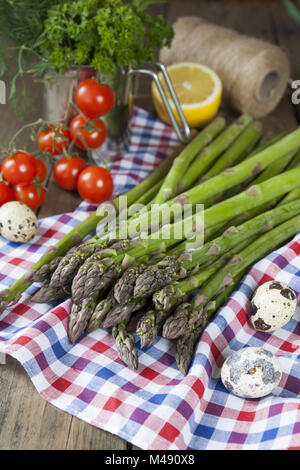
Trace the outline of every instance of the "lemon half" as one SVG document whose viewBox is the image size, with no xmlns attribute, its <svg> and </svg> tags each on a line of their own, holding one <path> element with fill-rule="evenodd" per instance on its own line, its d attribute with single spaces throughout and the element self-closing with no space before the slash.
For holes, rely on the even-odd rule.
<svg viewBox="0 0 300 470">
<path fill-rule="evenodd" d="M 166 67 L 171 79 L 174 88 L 182 108 L 183 112 L 190 127 L 199 127 L 207 123 L 215 116 L 220 106 L 222 95 L 222 82 L 216 73 L 208 67 L 197 63 L 185 62 L 183 63 L 177 63 Z M 152 97 L 156 111 L 161 120 L 171 124 L 170 120 L 154 81 L 152 83 Z M 161 71 L 158 75 L 169 101 L 171 107 L 179 124 L 180 122 L 179 117 L 162 76 Z"/>
</svg>

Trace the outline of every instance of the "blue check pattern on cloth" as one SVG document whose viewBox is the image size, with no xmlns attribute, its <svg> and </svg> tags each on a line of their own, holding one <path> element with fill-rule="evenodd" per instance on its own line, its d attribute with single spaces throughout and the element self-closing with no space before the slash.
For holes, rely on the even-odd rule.
<svg viewBox="0 0 300 470">
<path fill-rule="evenodd" d="M 0 351 L 12 355 L 22 364 L 40 395 L 53 405 L 95 426 L 115 434 L 144 449 L 152 450 L 221 449 L 300 449 L 300 308 L 287 325 L 271 334 L 255 332 L 248 323 L 249 298 L 259 284 L 274 279 L 285 282 L 296 291 L 299 299 L 300 283 L 300 235 L 253 266 L 228 301 L 205 331 L 199 343 L 188 375 L 184 378 L 176 367 L 174 343 L 159 337 L 151 347 L 141 349 L 138 337 L 139 367 L 137 371 L 130 370 L 120 361 L 110 330 L 99 329 L 88 335 L 83 334 L 76 344 L 69 344 L 66 332 L 71 301 L 50 305 L 30 303 L 30 297 L 39 287 L 32 284 L 18 304 L 0 315 Z M 126 139 L 122 146 L 114 147 L 108 142 L 93 155 L 96 161 L 109 158 L 115 185 L 115 195 L 124 192 L 143 180 L 177 143 L 174 131 L 143 110 L 135 108 Z M 253 400 L 239 398 L 229 393 L 223 386 L 220 379 L 220 368 L 230 352 L 248 346 L 264 346 L 278 356 L 283 370 L 282 380 L 271 396 Z M 76 211 L 40 220 L 38 234 L 31 244 L 17 245 L 0 237 L 0 287 L 5 288 L 21 277 L 40 256 L 87 216 L 95 207 L 83 202 Z"/>
</svg>

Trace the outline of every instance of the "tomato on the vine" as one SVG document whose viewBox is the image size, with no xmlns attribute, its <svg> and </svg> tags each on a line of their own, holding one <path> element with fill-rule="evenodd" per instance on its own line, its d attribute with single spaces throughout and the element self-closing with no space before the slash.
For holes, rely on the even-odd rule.
<svg viewBox="0 0 300 470">
<path fill-rule="evenodd" d="M 105 140 L 107 135 L 107 131 L 106 127 L 104 123 L 101 119 L 94 121 L 89 121 L 83 116 L 79 114 L 71 121 L 70 128 L 70 133 L 75 142 L 78 147 L 84 150 L 87 148 L 97 148 L 101 146 Z"/>
<path fill-rule="evenodd" d="M 45 191 L 43 187 L 36 188 L 38 187 L 32 183 L 25 185 L 16 185 L 13 190 L 14 198 L 17 201 L 22 202 L 28 206 L 33 209 L 37 209 L 43 204 L 45 197 Z"/>
<path fill-rule="evenodd" d="M 31 154 L 23 151 L 18 151 L 15 155 L 7 157 L 3 162 L 2 167 L 2 173 L 5 180 L 9 183 L 13 185 L 22 184 L 28 184 L 32 182 L 35 177 L 37 173 L 37 165 L 35 157 Z"/>
<path fill-rule="evenodd" d="M 81 82 L 76 89 L 75 94 L 75 101 L 78 107 L 87 118 L 93 119 L 97 118 L 106 114 L 113 108 L 115 101 L 115 96 L 112 88 L 107 85 L 102 85 L 98 83 L 95 79 L 90 78 Z"/>
<path fill-rule="evenodd" d="M 73 191 L 77 191 L 77 186 L 78 178 L 81 172 L 87 165 L 86 161 L 79 157 L 66 158 L 61 159 L 55 163 L 53 171 L 53 175 L 56 182 L 59 186 L 66 190 Z"/>
<path fill-rule="evenodd" d="M 4 204 L 13 200 L 13 194 L 11 189 L 9 185 L 2 181 L 0 181 L 0 206 L 2 206 Z"/>
<path fill-rule="evenodd" d="M 42 182 L 45 180 L 45 179 L 47 175 L 47 168 L 44 162 L 40 159 L 37 159 L 36 157 L 37 169 L 37 175 L 41 183 Z"/>
<path fill-rule="evenodd" d="M 68 130 L 58 126 L 51 125 L 46 132 L 40 132 L 38 136 L 38 145 L 41 151 L 45 153 L 48 153 L 54 156 L 62 154 L 67 147 L 70 143 L 70 136 Z"/>
<path fill-rule="evenodd" d="M 110 173 L 107 169 L 95 165 L 85 168 L 80 174 L 78 180 L 78 191 L 81 197 L 89 202 L 98 204 L 108 199 L 112 195 L 113 189 L 113 181 L 112 177 Z"/>
</svg>

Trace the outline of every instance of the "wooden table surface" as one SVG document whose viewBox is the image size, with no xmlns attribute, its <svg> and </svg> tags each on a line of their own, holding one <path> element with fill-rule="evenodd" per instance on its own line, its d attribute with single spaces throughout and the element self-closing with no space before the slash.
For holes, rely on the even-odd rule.
<svg viewBox="0 0 300 470">
<path fill-rule="evenodd" d="M 33 450 L 75 450 L 88 449 L 121 450 L 132 449 L 131 444 L 111 434 L 90 425 L 58 409 L 41 398 L 20 364 L 13 358 L 6 356 L 6 364 L 0 366 L 0 449 Z M 289 55 L 292 66 L 292 79 L 300 79 L 300 63 L 299 56 L 300 30 L 287 15 L 283 5 L 276 3 L 261 4 L 255 3 L 204 3 L 198 0 L 171 0 L 167 4 L 153 8 L 155 12 L 162 12 L 172 23 L 178 16 L 187 15 L 202 16 L 208 20 L 224 26 L 232 27 L 240 32 L 260 38 L 281 46 Z M 60 213 L 73 211 L 81 201 L 78 195 L 60 190 L 50 178 L 46 200 L 37 216 L 44 217 Z M 296 113 L 287 94 L 273 113 L 262 120 L 265 132 L 271 131 L 276 132 L 293 129 L 298 125 Z M 14 112 L 7 105 L 1 107 L 1 116 L 0 133 L 1 143 L 5 144 L 21 125 Z M 27 113 L 26 121 L 31 122 L 43 115 L 43 85 L 32 82 L 30 77 L 25 80 L 36 109 Z M 144 84 L 143 96 L 140 101 L 151 111 L 151 102 Z"/>
</svg>

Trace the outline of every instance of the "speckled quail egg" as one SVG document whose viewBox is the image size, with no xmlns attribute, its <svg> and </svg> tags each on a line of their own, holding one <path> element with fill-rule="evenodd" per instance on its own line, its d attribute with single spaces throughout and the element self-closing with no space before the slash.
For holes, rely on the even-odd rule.
<svg viewBox="0 0 300 470">
<path fill-rule="evenodd" d="M 250 322 L 257 331 L 271 332 L 285 325 L 291 319 L 295 312 L 297 307 L 297 297 L 294 291 L 287 285 L 281 282 L 275 281 L 271 281 L 265 283 L 258 287 L 253 296 L 251 302 Z"/>
<path fill-rule="evenodd" d="M 248 398 L 258 398 L 263 397 L 271 393 L 281 380 L 282 374 L 281 366 L 276 356 L 267 350 L 261 347 L 247 347 L 232 353 L 225 361 L 221 369 L 221 379 L 226 389 L 239 397 Z"/>
<path fill-rule="evenodd" d="M 0 235 L 9 240 L 18 243 L 25 243 L 31 240 L 36 235 L 38 226 L 36 214 L 25 204 L 17 201 L 13 201 L 7 203 L 0 207 Z"/>
</svg>

